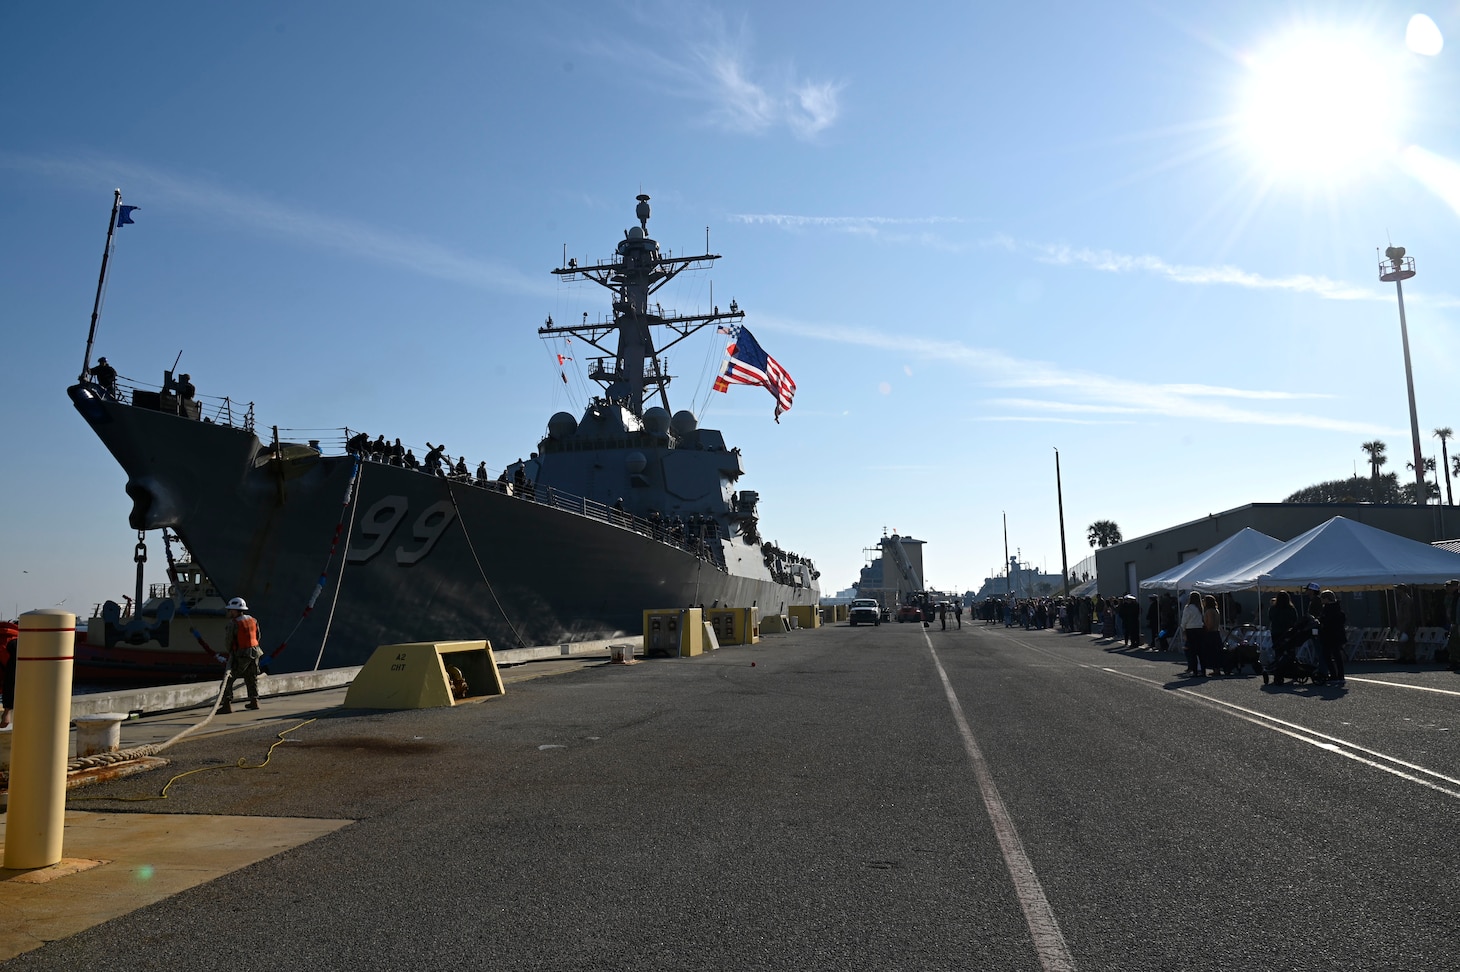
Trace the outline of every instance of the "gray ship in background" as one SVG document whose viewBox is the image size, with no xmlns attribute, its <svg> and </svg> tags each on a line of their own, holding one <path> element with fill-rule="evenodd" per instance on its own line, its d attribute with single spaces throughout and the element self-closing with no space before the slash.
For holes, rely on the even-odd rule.
<svg viewBox="0 0 1460 972">
<path fill-rule="evenodd" d="M 123 383 L 90 365 L 95 316 L 81 381 L 67 390 L 73 404 L 127 473 L 133 529 L 174 531 L 219 590 L 248 600 L 275 672 L 362 664 L 379 644 L 487 638 L 498 648 L 639 635 L 644 609 L 692 606 L 755 607 L 759 617 L 819 601 L 818 575 L 809 560 L 763 542 L 758 531 L 758 495 L 735 487 L 744 471 L 740 452 L 688 411 L 670 412 L 662 353 L 708 325 L 738 322 L 744 312 L 678 315 L 650 300 L 655 292 L 684 269 L 706 269 L 718 255 L 668 256 L 648 234 L 649 196 L 640 195 L 634 225 L 608 260 L 585 267 L 572 261 L 552 273 L 597 282 L 612 294 L 612 315 L 601 322 L 539 328 L 541 335 L 571 335 L 602 353 L 588 374 L 601 387 L 580 418 L 562 411 L 552 416 L 533 459 L 512 464 L 495 480 L 412 467 L 345 429 L 339 455 L 317 441 L 293 442 L 255 433 L 251 406 L 241 414 L 226 398 L 220 405 L 201 402 L 187 380 L 166 379 L 160 392 Z"/>
</svg>

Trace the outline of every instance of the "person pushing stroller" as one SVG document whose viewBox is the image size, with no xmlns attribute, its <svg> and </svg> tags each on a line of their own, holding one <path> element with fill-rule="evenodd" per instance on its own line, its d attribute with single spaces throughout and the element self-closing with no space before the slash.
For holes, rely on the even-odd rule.
<svg viewBox="0 0 1460 972">
<path fill-rule="evenodd" d="M 1315 633 L 1318 623 L 1313 619 L 1301 624 L 1297 610 L 1287 592 L 1279 592 L 1273 599 L 1269 614 L 1269 626 L 1271 637 L 1272 659 L 1263 665 L 1263 682 L 1283 686 L 1287 680 L 1295 681 L 1315 675 L 1318 670 L 1316 666 L 1298 660 L 1298 651 Z"/>
</svg>

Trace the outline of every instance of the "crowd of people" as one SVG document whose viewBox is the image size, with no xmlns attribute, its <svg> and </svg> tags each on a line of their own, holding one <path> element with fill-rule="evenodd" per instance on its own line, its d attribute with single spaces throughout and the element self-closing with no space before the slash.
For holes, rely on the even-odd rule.
<svg viewBox="0 0 1460 972">
<path fill-rule="evenodd" d="M 990 597 L 975 606 L 975 613 L 985 624 L 1100 636 L 1130 649 L 1166 651 L 1179 642 L 1186 658 L 1185 676 L 1201 678 L 1232 670 L 1227 634 L 1245 620 L 1242 604 L 1231 595 L 1203 595 L 1192 591 L 1181 604 L 1172 594 L 1149 594 L 1144 601 L 1128 594 L 1115 597 L 1088 596 Z M 1296 597 L 1282 590 L 1267 599 L 1262 612 L 1275 658 L 1264 670 L 1274 674 L 1274 684 L 1282 685 L 1300 669 L 1291 666 L 1299 647 L 1311 640 L 1315 651 L 1301 674 L 1315 683 L 1342 687 L 1345 683 L 1345 657 L 1349 636 L 1348 620 L 1338 594 L 1311 582 Z M 1448 581 L 1438 598 L 1428 593 L 1423 600 L 1411 586 L 1400 585 L 1393 591 L 1393 608 L 1388 617 L 1394 632 L 1393 643 L 1399 664 L 1416 664 L 1416 637 L 1422 619 L 1448 632 L 1445 644 L 1449 670 L 1460 671 L 1460 579 Z"/>
<path fill-rule="evenodd" d="M 434 445 L 427 440 L 427 451 L 418 459 L 412 448 L 403 446 L 400 439 L 388 440 L 381 434 L 372 440 L 366 432 L 358 432 L 346 440 L 346 452 L 362 460 L 423 472 L 438 477 L 490 488 L 493 483 L 505 484 L 509 481 L 505 471 L 495 480 L 491 479 L 484 461 L 479 462 L 474 472 L 469 468 L 465 455 L 460 456 L 453 462 L 444 444 Z M 526 485 L 525 474 L 522 483 Z"/>
<path fill-rule="evenodd" d="M 784 550 L 772 542 L 767 542 L 762 545 L 764 564 L 770 571 L 776 583 L 792 584 L 794 580 L 790 565 L 802 565 L 813 580 L 821 575 L 814 568 L 813 562 L 807 557 Z"/>
<path fill-rule="evenodd" d="M 1175 598 L 1150 595 L 1146 606 L 1133 596 L 1105 597 L 1095 594 L 1081 597 L 1067 597 L 1056 595 L 1029 597 L 996 597 L 985 599 L 977 608 L 978 615 L 987 625 L 1001 622 L 1006 626 L 1037 630 L 1051 628 L 1067 633 L 1098 634 L 1103 637 L 1122 641 L 1127 647 L 1138 648 L 1143 644 L 1164 650 L 1170 643 L 1170 632 L 1174 630 L 1178 612 Z M 1235 617 L 1241 609 L 1231 601 L 1229 617 Z"/>
</svg>

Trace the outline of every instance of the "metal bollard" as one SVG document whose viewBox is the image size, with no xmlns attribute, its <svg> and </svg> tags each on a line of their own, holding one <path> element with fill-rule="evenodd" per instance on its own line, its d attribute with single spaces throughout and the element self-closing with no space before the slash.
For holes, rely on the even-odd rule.
<svg viewBox="0 0 1460 972">
<path fill-rule="evenodd" d="M 16 705 L 13 717 L 12 747 L 4 862 L 6 869 L 34 869 L 53 865 L 61 861 L 63 838 L 75 626 L 75 614 L 52 610 L 37 610 L 20 616 L 16 677 Z"/>
<path fill-rule="evenodd" d="M 120 725 L 128 719 L 128 714 L 112 712 L 79 717 L 74 720 L 76 727 L 76 757 L 83 757 L 116 752 L 120 749 Z"/>
</svg>

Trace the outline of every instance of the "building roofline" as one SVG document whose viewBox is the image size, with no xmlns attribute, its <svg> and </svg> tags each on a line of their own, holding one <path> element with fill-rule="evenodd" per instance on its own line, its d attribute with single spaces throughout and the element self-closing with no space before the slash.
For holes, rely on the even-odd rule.
<svg viewBox="0 0 1460 972">
<path fill-rule="evenodd" d="M 1369 510 L 1390 508 L 1409 509 L 1422 509 L 1414 504 L 1404 503 L 1394 504 L 1358 503 L 1306 503 L 1252 502 L 1204 517 L 1200 517 L 1113 544 L 1106 548 L 1097 548 L 1097 553 L 1101 550 L 1108 550 L 1167 534 L 1177 530 L 1235 514 L 1261 509 L 1327 509 L 1337 511 L 1362 509 Z M 1341 515 L 1339 511 L 1333 515 Z"/>
</svg>

